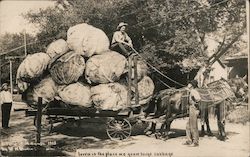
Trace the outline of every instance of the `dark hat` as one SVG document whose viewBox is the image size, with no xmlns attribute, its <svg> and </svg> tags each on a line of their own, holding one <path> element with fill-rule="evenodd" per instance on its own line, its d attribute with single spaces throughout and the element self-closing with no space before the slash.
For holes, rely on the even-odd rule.
<svg viewBox="0 0 250 157">
<path fill-rule="evenodd" d="M 193 80 L 189 82 L 194 88 L 197 88 L 198 86 L 198 84 L 197 80 Z"/>
</svg>

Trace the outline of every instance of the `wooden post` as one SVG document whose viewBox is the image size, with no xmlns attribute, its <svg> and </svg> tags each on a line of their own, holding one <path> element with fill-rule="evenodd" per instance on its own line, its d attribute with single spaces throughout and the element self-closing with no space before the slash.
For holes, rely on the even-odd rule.
<svg viewBox="0 0 250 157">
<path fill-rule="evenodd" d="M 42 98 L 40 97 L 38 97 L 38 101 L 37 112 L 37 116 L 36 114 L 37 118 L 36 117 L 37 121 L 36 124 L 37 129 L 37 133 L 36 140 L 37 143 L 40 143 L 41 139 L 41 125 L 42 111 Z"/>
<path fill-rule="evenodd" d="M 130 106 L 131 106 L 131 92 L 132 80 L 131 76 L 132 78 L 132 61 L 130 56 L 128 59 L 128 88 L 127 101 L 127 105 Z"/>
<path fill-rule="evenodd" d="M 2 78 L 2 76 L 1 78 L 2 74 L 2 66 L 1 65 L 2 65 L 0 61 L 0 84 L 1 86 L 2 84 L 2 80 L 1 82 Z"/>
<path fill-rule="evenodd" d="M 133 57 L 134 63 L 134 80 L 135 94 L 135 105 L 138 105 L 139 103 L 139 98 L 138 83 L 138 76 L 137 65 L 137 61 L 138 57 L 136 56 Z"/>
<path fill-rule="evenodd" d="M 12 60 L 10 58 L 9 62 L 10 66 L 10 82 L 11 92 L 12 97 L 13 95 L 13 84 L 12 71 Z"/>
</svg>

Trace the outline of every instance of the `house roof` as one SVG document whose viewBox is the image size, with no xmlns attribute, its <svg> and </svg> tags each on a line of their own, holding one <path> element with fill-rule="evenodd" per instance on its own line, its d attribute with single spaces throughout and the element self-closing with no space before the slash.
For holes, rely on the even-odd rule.
<svg viewBox="0 0 250 157">
<path fill-rule="evenodd" d="M 248 58 L 249 51 L 246 49 L 245 50 L 237 53 L 227 57 L 226 56 L 224 60 L 227 62 L 229 62 L 235 60 L 242 60 L 243 58 L 243 60 Z"/>
</svg>

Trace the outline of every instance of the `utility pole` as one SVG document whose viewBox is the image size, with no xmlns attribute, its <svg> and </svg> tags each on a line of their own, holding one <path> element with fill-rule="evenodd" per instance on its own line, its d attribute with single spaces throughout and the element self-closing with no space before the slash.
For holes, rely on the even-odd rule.
<svg viewBox="0 0 250 157">
<path fill-rule="evenodd" d="M 12 60 L 20 58 L 26 58 L 23 56 L 9 56 L 4 58 L 9 60 L 9 64 L 10 68 L 9 70 L 10 76 L 10 81 L 11 93 L 13 96 L 13 71 L 12 64 Z"/>
<path fill-rule="evenodd" d="M 249 0 L 246 0 L 246 8 L 247 16 L 246 21 L 247 25 L 247 29 L 248 43 L 247 52 L 248 50 L 248 85 L 250 82 L 250 78 L 249 76 L 250 72 L 250 68 L 249 70 L 250 66 L 249 64 L 250 62 L 250 57 L 249 59 L 250 55 L 250 40 L 249 42 L 250 38 L 249 40 L 250 32 L 250 26 L 249 24 L 250 20 L 249 22 L 250 14 L 250 4 Z M 250 109 L 250 103 L 248 103 L 248 109 Z M 250 93 L 250 88 L 248 88 L 248 93 Z"/>
<path fill-rule="evenodd" d="M 10 66 L 10 82 L 11 92 L 12 97 L 13 95 L 13 84 L 12 71 L 12 60 L 10 58 L 9 62 Z"/>
<path fill-rule="evenodd" d="M 25 58 L 27 55 L 27 49 L 26 36 L 26 30 L 24 28 L 24 52 L 25 56 L 24 54 Z"/>
</svg>

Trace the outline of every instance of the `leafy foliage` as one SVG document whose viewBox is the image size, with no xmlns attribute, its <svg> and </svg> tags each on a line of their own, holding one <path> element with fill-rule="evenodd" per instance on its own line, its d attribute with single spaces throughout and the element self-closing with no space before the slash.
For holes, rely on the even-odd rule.
<svg viewBox="0 0 250 157">
<path fill-rule="evenodd" d="M 3 34 L 0 38 L 0 47 L 1 53 L 0 51 L 1 59 L 0 57 L 1 69 L 1 76 L 2 82 L 7 82 L 5 81 L 9 80 L 10 70 L 9 59 L 7 58 L 14 57 L 19 57 L 21 58 L 17 58 L 13 61 L 12 59 L 13 77 L 14 78 L 15 78 L 18 67 L 22 61 L 24 56 L 25 55 L 24 44 L 24 35 L 23 33 L 15 34 L 5 33 L 7 34 Z M 39 48 L 38 45 L 34 45 L 30 44 L 26 46 L 29 53 L 39 52 Z M 29 34 L 26 34 L 26 41 L 27 43 L 31 43 L 35 41 L 36 38 L 33 36 Z M 5 54 L 7 55 L 2 55 Z"/>
<path fill-rule="evenodd" d="M 207 56 L 207 47 L 205 39 L 209 33 L 214 33 L 222 39 L 217 51 L 221 51 L 225 50 L 230 51 L 236 50 L 239 46 L 240 39 L 235 41 L 233 40 L 245 31 L 246 25 L 245 0 L 153 0 L 76 0 L 72 1 L 62 0 L 57 0 L 55 7 L 48 8 L 37 12 L 28 12 L 25 16 L 30 22 L 37 25 L 41 30 L 36 37 L 39 42 L 36 47 L 37 50 L 43 51 L 49 43 L 56 39 L 62 38 L 66 40 L 66 35 L 68 28 L 74 25 L 85 22 L 103 30 L 107 34 L 110 40 L 119 22 L 123 21 L 128 23 L 128 33 L 132 39 L 135 48 L 140 51 L 145 58 L 157 68 L 166 73 L 185 59 L 193 60 L 195 57 L 198 62 L 202 62 Z"/>
</svg>

